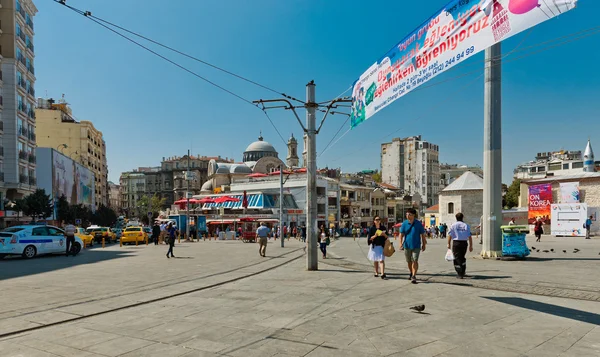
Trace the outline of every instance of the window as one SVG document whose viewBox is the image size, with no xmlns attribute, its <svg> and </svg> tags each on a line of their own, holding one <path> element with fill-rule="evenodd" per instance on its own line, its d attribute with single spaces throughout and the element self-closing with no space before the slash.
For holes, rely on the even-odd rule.
<svg viewBox="0 0 600 357">
<path fill-rule="evenodd" d="M 551 163 L 549 164 L 548 165 L 548 171 L 552 171 L 561 170 L 562 164 L 560 163 Z"/>
<path fill-rule="evenodd" d="M 532 167 L 531 169 L 530 167 L 530 172 L 533 173 L 537 172 L 537 171 L 536 167 Z"/>
<path fill-rule="evenodd" d="M 48 229 L 45 227 L 37 227 L 32 230 L 32 236 L 48 236 L 49 234 Z"/>
<path fill-rule="evenodd" d="M 46 227 L 48 231 L 48 235 L 53 236 L 63 236 L 64 234 L 61 230 L 51 227 Z"/>
<path fill-rule="evenodd" d="M 24 147 L 23 143 L 19 142 L 18 145 L 19 152 L 23 152 L 24 151 Z"/>
<path fill-rule="evenodd" d="M 16 51 L 17 55 L 17 59 L 21 59 L 23 57 L 22 54 L 21 50 L 18 46 Z"/>
<path fill-rule="evenodd" d="M 583 168 L 583 162 L 573 162 L 572 164 L 572 168 L 575 169 L 579 168 Z"/>
<path fill-rule="evenodd" d="M 546 170 L 544 166 L 541 166 L 537 167 L 537 172 L 545 172 Z"/>
<path fill-rule="evenodd" d="M 24 123 L 22 119 L 18 119 L 18 129 L 20 133 L 24 127 Z"/>
<path fill-rule="evenodd" d="M 30 80 L 27 80 L 26 83 L 26 88 L 29 93 L 31 90 L 31 84 Z"/>
<path fill-rule="evenodd" d="M 454 212 L 454 204 L 455 203 L 452 202 L 448 203 L 448 212 L 449 214 L 453 214 Z"/>
<path fill-rule="evenodd" d="M 24 103 L 24 101 L 22 96 L 18 95 L 18 109 L 23 109 L 24 107 L 23 101 Z"/>
<path fill-rule="evenodd" d="M 569 168 L 569 163 L 565 163 L 564 165 L 563 163 L 563 170 L 568 170 Z"/>
<path fill-rule="evenodd" d="M 16 26 L 16 36 L 20 36 L 21 34 L 21 29 L 20 24 L 17 23 Z"/>
<path fill-rule="evenodd" d="M 22 81 L 22 76 L 23 76 L 21 72 L 19 71 L 17 71 L 17 84 L 20 84 Z"/>
</svg>

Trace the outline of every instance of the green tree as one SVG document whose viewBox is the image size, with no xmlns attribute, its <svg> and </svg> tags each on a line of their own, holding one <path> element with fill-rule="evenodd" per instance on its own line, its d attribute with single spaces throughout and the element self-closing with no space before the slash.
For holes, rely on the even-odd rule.
<svg viewBox="0 0 600 357">
<path fill-rule="evenodd" d="M 110 208 L 101 204 L 96 211 L 91 217 L 92 223 L 102 227 L 111 227 L 117 220 L 117 214 Z"/>
<path fill-rule="evenodd" d="M 50 195 L 47 195 L 44 189 L 37 189 L 35 192 L 29 195 L 24 198 L 25 204 L 23 211 L 24 214 L 31 217 L 34 221 L 38 218 L 46 218 L 52 216 L 53 210 L 53 205 L 51 201 Z"/>
<path fill-rule="evenodd" d="M 57 204 L 57 220 L 60 222 L 68 222 L 74 220 L 74 217 L 72 213 L 73 213 L 69 204 L 69 203 L 64 195 L 61 195 L 58 200 L 56 204 Z"/>
<path fill-rule="evenodd" d="M 375 182 L 379 183 L 383 182 L 382 181 L 381 173 L 379 172 L 372 174 L 372 178 Z"/>
<path fill-rule="evenodd" d="M 16 201 L 15 199 L 14 205 L 12 208 L 16 213 L 17 211 L 17 220 L 19 220 L 21 213 L 22 213 L 27 209 L 26 206 L 27 204 L 25 200 L 23 199 L 17 199 Z"/>
<path fill-rule="evenodd" d="M 149 224 L 147 213 L 151 211 L 153 215 L 153 219 L 157 217 L 160 210 L 166 203 L 166 199 L 164 198 L 161 199 L 158 195 L 149 196 L 147 195 L 140 198 L 137 203 L 138 217 L 140 217 L 141 221 L 146 224 Z"/>
<path fill-rule="evenodd" d="M 81 204 L 76 204 L 78 205 L 71 205 L 69 209 L 70 211 L 70 216 L 75 220 L 80 219 L 82 222 L 82 226 L 85 227 L 89 226 L 92 216 L 91 210 L 88 207 Z"/>
<path fill-rule="evenodd" d="M 505 207 L 510 208 L 512 208 L 518 206 L 518 202 L 520 193 L 520 185 L 521 181 L 517 179 L 515 179 L 508 188 L 506 193 L 504 197 L 505 203 Z"/>
</svg>

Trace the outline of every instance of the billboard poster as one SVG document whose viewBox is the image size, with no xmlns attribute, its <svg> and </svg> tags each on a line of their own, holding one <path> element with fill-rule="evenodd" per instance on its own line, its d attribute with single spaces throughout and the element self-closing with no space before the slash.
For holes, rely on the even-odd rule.
<svg viewBox="0 0 600 357">
<path fill-rule="evenodd" d="M 567 182 L 565 183 L 560 183 L 560 203 L 579 203 L 580 201 L 579 182 Z"/>
<path fill-rule="evenodd" d="M 541 184 L 537 185 L 529 186 L 528 205 L 528 224 L 534 224 L 538 217 L 541 218 L 544 224 L 550 224 L 552 196 L 552 184 Z"/>
<path fill-rule="evenodd" d="M 551 231 L 553 236 L 564 236 L 583 237 L 586 233 L 583 227 L 588 215 L 587 203 L 563 203 L 559 204 L 551 204 Z"/>
<path fill-rule="evenodd" d="M 77 189 L 76 192 L 76 202 L 93 208 L 95 204 L 94 200 L 95 184 L 95 175 L 88 169 L 77 163 L 74 163 L 74 170 L 75 184 Z"/>
<path fill-rule="evenodd" d="M 53 153 L 53 191 L 57 199 L 64 195 L 69 204 L 77 204 L 77 190 L 75 184 L 73 160 L 55 151 Z"/>
<path fill-rule="evenodd" d="M 550 1 L 530 0 L 453 0 L 428 19 L 364 72 L 354 83 L 352 89 L 351 127 L 355 127 L 396 100 L 445 71 L 465 61 L 474 55 L 501 41 L 574 8 L 578 0 L 554 0 Z"/>
</svg>

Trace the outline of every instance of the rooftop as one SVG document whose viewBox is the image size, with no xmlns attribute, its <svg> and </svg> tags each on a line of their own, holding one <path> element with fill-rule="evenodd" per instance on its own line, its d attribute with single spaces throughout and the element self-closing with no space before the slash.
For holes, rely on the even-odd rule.
<svg viewBox="0 0 600 357">
<path fill-rule="evenodd" d="M 540 178 L 524 180 L 521 182 L 528 183 L 532 183 L 553 182 L 566 181 L 582 179 L 596 179 L 600 178 L 600 172 L 582 172 L 580 173 L 568 175 L 552 176 L 544 178 Z"/>
<path fill-rule="evenodd" d="M 483 190 L 483 178 L 482 178 L 474 173 L 469 171 L 467 171 L 459 177 L 452 183 L 442 190 L 442 192 L 454 191 L 477 190 Z"/>
</svg>

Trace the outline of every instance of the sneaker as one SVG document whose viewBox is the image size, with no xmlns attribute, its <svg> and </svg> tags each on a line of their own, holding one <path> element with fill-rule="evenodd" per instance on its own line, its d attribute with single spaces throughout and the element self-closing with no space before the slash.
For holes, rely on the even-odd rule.
<svg viewBox="0 0 600 357">
<path fill-rule="evenodd" d="M 411 281 L 412 284 L 418 284 L 418 283 L 415 276 L 414 275 Z"/>
<path fill-rule="evenodd" d="M 413 278 L 412 274 L 410 275 L 409 276 L 408 280 L 412 280 Z"/>
</svg>

